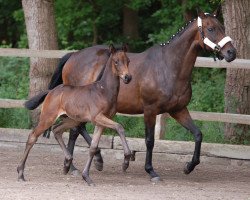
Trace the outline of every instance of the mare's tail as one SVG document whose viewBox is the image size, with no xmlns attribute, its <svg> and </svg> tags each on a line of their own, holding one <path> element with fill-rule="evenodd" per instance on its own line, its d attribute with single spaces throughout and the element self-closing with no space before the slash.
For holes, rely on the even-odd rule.
<svg viewBox="0 0 250 200">
<path fill-rule="evenodd" d="M 61 58 L 59 63 L 53 75 L 52 76 L 51 80 L 49 84 L 48 89 L 50 90 L 63 83 L 62 76 L 62 74 L 63 68 L 65 64 L 70 57 L 73 53 L 74 52 L 70 53 L 69 53 L 65 55 Z"/>
<path fill-rule="evenodd" d="M 26 101 L 24 104 L 25 107 L 30 110 L 34 110 L 36 108 L 42 103 L 49 92 L 49 90 L 42 92 L 39 94 Z"/>
</svg>

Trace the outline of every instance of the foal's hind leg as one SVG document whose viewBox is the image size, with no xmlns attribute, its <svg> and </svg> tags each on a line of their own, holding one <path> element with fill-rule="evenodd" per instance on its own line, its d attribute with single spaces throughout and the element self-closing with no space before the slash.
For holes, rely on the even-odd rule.
<svg viewBox="0 0 250 200">
<path fill-rule="evenodd" d="M 50 122 L 45 122 L 40 120 L 40 121 L 38 125 L 29 135 L 28 139 L 26 143 L 26 147 L 22 158 L 17 168 L 18 176 L 18 180 L 21 181 L 25 181 L 24 174 L 23 174 L 24 172 L 25 164 L 29 153 L 31 149 L 36 142 L 38 138 L 46 129 L 50 127 L 53 123 L 52 121 Z"/>
<path fill-rule="evenodd" d="M 202 139 L 202 134 L 200 130 L 196 127 L 186 107 L 184 109 L 175 113 L 170 113 L 171 116 L 183 126 L 190 131 L 194 135 L 195 143 L 195 148 L 193 156 L 191 161 L 187 163 L 187 164 L 184 169 L 184 173 L 187 174 L 188 174 L 194 170 L 195 166 L 199 164 L 200 162 L 200 154 Z"/>
<path fill-rule="evenodd" d="M 75 127 L 79 125 L 79 122 L 74 121 L 74 120 L 67 117 L 68 118 L 63 118 L 61 122 L 53 128 L 54 135 L 56 140 L 57 140 L 64 153 L 65 157 L 64 166 L 64 174 L 67 174 L 69 170 L 72 163 L 73 157 L 71 153 L 70 153 L 66 147 L 66 146 L 62 138 L 62 135 L 64 131 L 70 128 Z"/>
</svg>

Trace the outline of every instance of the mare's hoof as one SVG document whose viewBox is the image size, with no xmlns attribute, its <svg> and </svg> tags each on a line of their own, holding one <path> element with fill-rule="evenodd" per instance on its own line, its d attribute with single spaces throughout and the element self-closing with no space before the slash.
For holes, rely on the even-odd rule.
<svg viewBox="0 0 250 200">
<path fill-rule="evenodd" d="M 151 182 L 155 182 L 154 183 L 162 181 L 162 179 L 158 176 L 156 177 L 151 178 Z"/>
<path fill-rule="evenodd" d="M 99 158 L 94 158 L 94 161 L 95 167 L 98 171 L 102 171 L 103 169 L 103 160 Z"/>
<path fill-rule="evenodd" d="M 188 175 L 189 174 L 193 171 L 196 165 L 190 162 L 187 162 L 185 167 L 184 168 L 183 172 L 184 170 L 184 174 Z"/>
</svg>

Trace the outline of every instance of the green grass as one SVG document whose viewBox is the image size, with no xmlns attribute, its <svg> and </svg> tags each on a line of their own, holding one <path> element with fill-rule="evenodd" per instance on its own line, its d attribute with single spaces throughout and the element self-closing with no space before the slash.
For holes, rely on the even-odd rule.
<svg viewBox="0 0 250 200">
<path fill-rule="evenodd" d="M 15 99 L 26 99 L 28 95 L 29 83 L 29 59 L 25 58 L 0 57 L 0 98 Z M 8 109 L 0 108 L 0 127 L 9 128 L 30 128 L 30 120 L 29 113 L 25 108 Z"/>
</svg>

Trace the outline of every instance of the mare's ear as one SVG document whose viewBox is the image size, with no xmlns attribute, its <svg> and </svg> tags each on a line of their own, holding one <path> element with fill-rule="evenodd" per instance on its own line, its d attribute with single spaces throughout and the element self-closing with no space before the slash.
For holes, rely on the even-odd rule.
<svg viewBox="0 0 250 200">
<path fill-rule="evenodd" d="M 213 12 L 213 16 L 217 18 L 218 18 L 221 13 L 221 4 L 219 4 L 219 5 L 215 11 Z"/>
<path fill-rule="evenodd" d="M 110 44 L 109 48 L 109 52 L 112 54 L 114 54 L 116 51 L 115 47 L 112 45 L 114 44 Z"/>
<path fill-rule="evenodd" d="M 122 47 L 122 50 L 125 52 L 129 51 L 128 50 L 128 44 L 126 43 L 124 43 Z"/>
<path fill-rule="evenodd" d="M 205 13 L 199 8 L 196 9 L 197 11 L 198 16 L 202 19 L 206 17 Z"/>
</svg>

